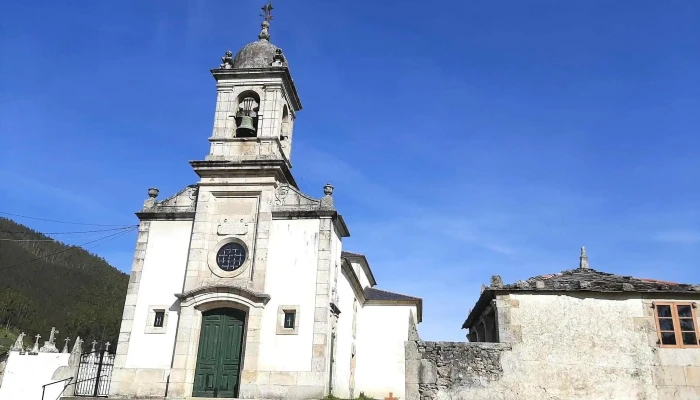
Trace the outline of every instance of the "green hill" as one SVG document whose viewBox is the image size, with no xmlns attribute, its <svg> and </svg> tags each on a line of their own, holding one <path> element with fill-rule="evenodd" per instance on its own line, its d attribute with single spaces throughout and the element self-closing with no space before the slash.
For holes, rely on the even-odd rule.
<svg viewBox="0 0 700 400">
<path fill-rule="evenodd" d="M 129 277 L 107 263 L 104 259 L 75 246 L 69 246 L 57 241 L 26 241 L 31 240 L 46 240 L 50 238 L 25 226 L 8 219 L 0 218 L 0 239 L 21 239 L 25 241 L 0 241 L 0 327 L 15 334 L 22 330 L 27 333 L 26 343 L 30 342 L 38 332 L 46 340 L 52 326 L 59 330 L 57 345 L 62 347 L 62 338 L 69 337 L 73 340 L 78 335 L 89 344 L 92 340 L 117 342 L 125 296 Z M 14 266 L 43 256 L 47 257 L 18 266 Z M 0 346 L 5 346 L 7 338 L 0 338 Z M 69 249 L 59 254 L 48 255 Z"/>
</svg>

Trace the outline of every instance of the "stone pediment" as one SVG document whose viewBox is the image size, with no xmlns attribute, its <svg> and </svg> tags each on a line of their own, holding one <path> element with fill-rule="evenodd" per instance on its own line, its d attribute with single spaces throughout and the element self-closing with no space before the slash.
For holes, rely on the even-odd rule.
<svg viewBox="0 0 700 400">
<path fill-rule="evenodd" d="M 225 300 L 229 300 L 245 304 L 251 307 L 263 307 L 270 299 L 270 295 L 252 290 L 252 289 L 232 284 L 213 284 L 203 286 L 175 295 L 184 305 L 190 303 L 197 305 L 209 302 Z"/>
<path fill-rule="evenodd" d="M 306 195 L 292 186 L 287 184 L 280 184 L 276 190 L 273 206 L 273 210 L 316 210 L 320 209 L 321 199 L 316 199 Z"/>
<path fill-rule="evenodd" d="M 161 201 L 156 200 L 154 196 L 146 200 L 143 209 L 136 214 L 142 219 L 146 219 L 163 217 L 169 218 L 186 217 L 193 217 L 196 208 L 198 185 L 189 185 L 174 195 Z M 156 191 L 155 196 L 158 196 Z"/>
<path fill-rule="evenodd" d="M 334 210 L 332 195 L 333 187 L 329 184 L 324 187 L 325 196 L 321 199 L 317 199 L 304 194 L 295 187 L 288 184 L 282 184 L 277 187 L 273 204 L 273 212 L 278 211 L 306 211 L 329 210 Z"/>
</svg>

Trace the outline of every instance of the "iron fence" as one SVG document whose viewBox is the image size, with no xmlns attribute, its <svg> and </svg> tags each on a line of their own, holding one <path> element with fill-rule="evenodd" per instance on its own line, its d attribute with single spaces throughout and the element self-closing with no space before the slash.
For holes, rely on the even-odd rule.
<svg viewBox="0 0 700 400">
<path fill-rule="evenodd" d="M 104 350 L 100 350 L 82 354 L 80 360 L 77 379 L 75 385 L 75 396 L 81 396 L 104 397 L 108 396 L 115 355 L 111 354 Z"/>
</svg>

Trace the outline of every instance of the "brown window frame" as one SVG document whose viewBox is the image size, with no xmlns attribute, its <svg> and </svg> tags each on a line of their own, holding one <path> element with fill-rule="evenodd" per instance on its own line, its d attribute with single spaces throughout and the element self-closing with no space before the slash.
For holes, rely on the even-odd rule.
<svg viewBox="0 0 700 400">
<path fill-rule="evenodd" d="M 698 316 L 696 312 L 696 303 L 692 302 L 653 302 L 654 314 L 659 346 L 665 348 L 700 348 L 700 330 L 698 326 Z M 664 344 L 662 338 L 659 320 L 658 309 L 659 306 L 669 306 L 671 310 L 671 318 L 672 318 L 676 343 L 676 345 Z M 691 332 L 689 331 L 681 331 L 680 322 L 677 307 L 680 306 L 690 306 L 691 310 L 694 331 L 696 337 L 697 343 L 692 345 L 684 344 L 682 338 L 682 332 Z M 661 317 L 665 319 L 669 317 Z"/>
</svg>

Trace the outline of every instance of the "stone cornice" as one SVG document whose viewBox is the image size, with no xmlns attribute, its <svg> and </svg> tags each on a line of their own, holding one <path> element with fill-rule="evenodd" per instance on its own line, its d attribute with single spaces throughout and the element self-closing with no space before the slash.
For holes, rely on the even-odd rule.
<svg viewBox="0 0 700 400">
<path fill-rule="evenodd" d="M 238 176 L 245 177 L 275 175 L 279 181 L 286 182 L 290 185 L 296 188 L 298 187 L 288 164 L 282 160 L 258 160 L 226 161 L 212 160 L 204 161 L 190 161 L 190 163 L 197 174 L 202 178 L 227 177 Z"/>
<path fill-rule="evenodd" d="M 194 220 L 195 212 L 193 211 L 175 211 L 172 210 L 168 211 L 140 212 L 135 213 L 139 220 L 144 221 L 190 221 Z"/>
<path fill-rule="evenodd" d="M 287 67 L 269 67 L 265 68 L 228 69 L 212 69 L 211 73 L 217 81 L 224 79 L 249 79 L 258 77 L 261 78 L 281 78 L 283 82 L 283 86 L 292 106 L 296 112 L 301 110 L 302 106 L 295 84 Z"/>
</svg>

